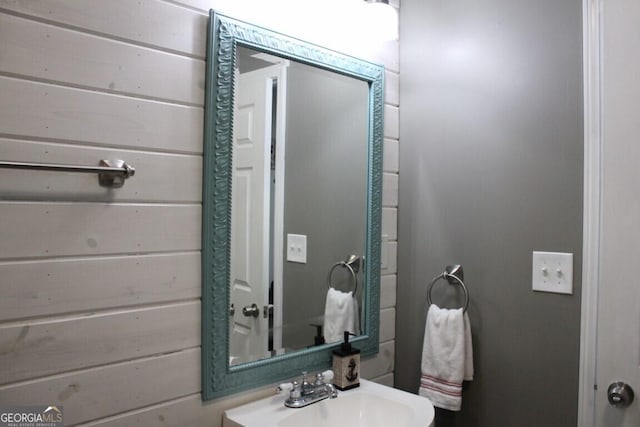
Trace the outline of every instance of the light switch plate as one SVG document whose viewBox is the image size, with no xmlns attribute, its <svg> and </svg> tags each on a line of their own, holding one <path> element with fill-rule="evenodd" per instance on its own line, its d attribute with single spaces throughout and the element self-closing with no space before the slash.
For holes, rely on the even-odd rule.
<svg viewBox="0 0 640 427">
<path fill-rule="evenodd" d="M 543 252 L 533 251 L 532 286 L 532 290 L 537 291 L 567 294 L 572 294 L 573 266 L 573 254 L 569 253 Z"/>
<path fill-rule="evenodd" d="M 307 235 L 287 234 L 287 261 L 299 263 L 307 263 Z"/>
</svg>

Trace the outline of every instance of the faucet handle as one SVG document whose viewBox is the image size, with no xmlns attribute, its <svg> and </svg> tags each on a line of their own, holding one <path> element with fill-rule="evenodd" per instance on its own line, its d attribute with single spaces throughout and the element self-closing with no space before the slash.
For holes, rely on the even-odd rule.
<svg viewBox="0 0 640 427">
<path fill-rule="evenodd" d="M 314 384 L 315 385 L 319 385 L 330 384 L 332 380 L 334 377 L 334 372 L 331 370 L 325 370 L 327 371 L 317 373 L 316 376 L 316 380 Z"/>
<path fill-rule="evenodd" d="M 293 383 L 289 382 L 290 383 L 285 383 L 279 384 L 276 388 L 276 392 L 279 393 L 290 390 L 294 387 Z"/>
<path fill-rule="evenodd" d="M 322 373 L 323 377 L 325 381 L 330 383 L 333 379 L 334 378 L 334 374 L 333 370 L 330 370 L 330 369 L 323 372 Z"/>
</svg>

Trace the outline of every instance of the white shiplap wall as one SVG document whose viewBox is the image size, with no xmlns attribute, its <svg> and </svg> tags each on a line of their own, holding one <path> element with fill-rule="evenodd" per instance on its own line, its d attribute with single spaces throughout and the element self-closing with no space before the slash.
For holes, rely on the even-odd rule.
<svg viewBox="0 0 640 427">
<path fill-rule="evenodd" d="M 0 0 L 0 160 L 93 164 L 104 158 L 122 158 L 136 167 L 136 175 L 118 190 L 100 188 L 94 175 L 0 170 L 0 404 L 63 404 L 66 425 L 119 426 L 219 426 L 222 410 L 271 393 L 271 386 L 202 404 L 200 396 L 200 257 L 203 99 L 207 11 L 216 2 L 144 0 Z M 393 384 L 396 269 L 398 152 L 398 43 L 385 44 L 370 59 L 386 64 L 383 233 L 385 239 L 381 310 L 381 346 L 379 355 L 364 362 L 363 376 L 388 384 Z"/>
</svg>

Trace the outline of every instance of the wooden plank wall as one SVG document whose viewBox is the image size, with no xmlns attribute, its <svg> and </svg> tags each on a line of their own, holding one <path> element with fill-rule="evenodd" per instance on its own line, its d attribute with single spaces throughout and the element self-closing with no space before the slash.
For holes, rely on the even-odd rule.
<svg viewBox="0 0 640 427">
<path fill-rule="evenodd" d="M 200 255 L 203 104 L 207 10 L 216 1 L 110 0 L 0 0 L 0 160 L 93 164 L 104 158 L 122 158 L 136 167 L 136 175 L 119 190 L 99 188 L 96 176 L 45 172 L 0 170 L 0 403 L 20 405 L 53 404 L 64 405 L 66 425 L 117 426 L 220 426 L 222 410 L 272 393 L 268 387 L 202 404 L 200 397 Z M 372 59 L 387 66 L 386 79 L 383 234 L 386 247 L 382 282 L 380 355 L 363 362 L 363 376 L 393 385 L 396 280 L 399 80 L 397 42 L 382 46 Z"/>
</svg>

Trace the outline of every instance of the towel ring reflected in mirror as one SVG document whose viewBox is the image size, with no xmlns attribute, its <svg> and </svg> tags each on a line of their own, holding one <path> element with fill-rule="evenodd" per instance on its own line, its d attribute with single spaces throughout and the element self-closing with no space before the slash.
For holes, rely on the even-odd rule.
<svg viewBox="0 0 640 427">
<path fill-rule="evenodd" d="M 354 284 L 353 295 L 355 295 L 358 287 L 358 282 L 357 278 L 356 269 L 354 269 L 350 263 L 343 261 L 339 261 L 334 264 L 329 271 L 327 278 L 327 284 L 328 288 L 335 288 L 331 281 L 334 270 L 339 266 L 346 268 L 349 272 L 352 280 Z"/>
<path fill-rule="evenodd" d="M 463 312 L 464 314 L 467 310 L 470 302 L 469 293 L 467 288 L 462 279 L 463 275 L 462 267 L 458 265 L 451 266 L 447 266 L 446 270 L 441 274 L 435 277 L 430 283 L 428 287 L 427 294 L 427 306 L 432 305 L 431 293 L 436 282 L 437 282 L 441 279 L 445 279 L 451 284 L 459 284 L 462 288 L 465 296 L 465 300 L 463 308 Z"/>
<path fill-rule="evenodd" d="M 349 270 L 352 279 L 354 284 L 353 295 L 355 295 L 358 287 L 358 283 L 357 274 L 359 272 L 360 268 L 364 266 L 364 258 L 353 254 L 347 257 L 345 261 L 340 261 L 335 263 L 330 269 L 327 278 L 327 284 L 328 288 L 335 288 L 332 283 L 332 275 L 335 269 L 339 266 L 341 266 Z"/>
</svg>

